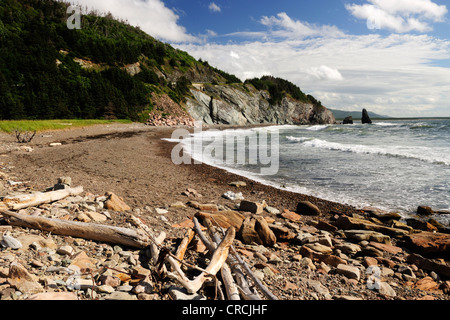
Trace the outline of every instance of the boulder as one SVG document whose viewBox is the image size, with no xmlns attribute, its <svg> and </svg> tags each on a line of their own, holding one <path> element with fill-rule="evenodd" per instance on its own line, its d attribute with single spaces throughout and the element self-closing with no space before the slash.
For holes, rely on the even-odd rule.
<svg viewBox="0 0 450 320">
<path fill-rule="evenodd" d="M 374 231 L 391 236 L 403 236 L 408 234 L 409 232 L 405 230 L 401 229 L 393 228 L 382 225 L 376 224 L 370 221 L 364 219 L 342 216 L 335 221 L 335 225 L 339 228 L 345 230 L 369 230 Z"/>
<path fill-rule="evenodd" d="M 317 206 L 312 203 L 308 201 L 302 201 L 298 203 L 297 206 L 296 212 L 299 214 L 311 216 L 319 216 L 321 215 L 321 211 L 320 210 Z"/>
<path fill-rule="evenodd" d="M 270 228 L 267 222 L 263 217 L 259 216 L 255 217 L 256 222 L 255 223 L 255 230 L 258 234 L 264 245 L 270 247 L 274 246 L 277 240 L 277 239 L 274 233 Z"/>
<path fill-rule="evenodd" d="M 362 116 L 361 120 L 362 124 L 371 124 L 372 122 L 372 121 L 369 116 L 368 111 L 365 109 L 364 108 L 362 112 Z"/>
<path fill-rule="evenodd" d="M 434 272 L 441 275 L 446 277 L 450 277 L 450 266 L 444 263 L 429 259 L 426 258 L 418 254 L 409 254 L 406 259 L 409 263 L 413 264 L 422 269 Z"/>
<path fill-rule="evenodd" d="M 262 204 L 255 202 L 244 200 L 242 200 L 239 206 L 239 210 L 242 211 L 250 212 L 256 214 L 260 214 L 262 213 L 264 209 Z"/>
<path fill-rule="evenodd" d="M 432 208 L 428 206 L 418 206 L 417 210 L 417 214 L 420 215 L 424 215 L 428 216 L 433 214 L 434 212 Z"/>
<path fill-rule="evenodd" d="M 427 255 L 427 254 L 448 255 L 450 254 L 450 234 L 437 233 L 433 232 L 422 232 L 418 233 L 409 235 L 404 238 L 405 246 L 417 253 Z"/>
<path fill-rule="evenodd" d="M 353 120 L 352 116 L 350 116 L 346 117 L 343 121 L 343 124 L 353 124 Z"/>
<path fill-rule="evenodd" d="M 241 228 L 239 229 L 238 236 L 244 244 L 250 244 L 255 243 L 262 246 L 263 242 L 258 233 L 255 229 L 256 219 L 252 219 L 251 217 L 247 217 L 243 222 Z"/>
<path fill-rule="evenodd" d="M 223 210 L 216 213 L 206 212 L 197 212 L 195 216 L 201 220 L 207 218 L 218 223 L 222 228 L 228 228 L 233 226 L 237 232 L 241 227 L 244 221 L 245 216 L 240 213 L 236 211 L 230 210 Z"/>
</svg>

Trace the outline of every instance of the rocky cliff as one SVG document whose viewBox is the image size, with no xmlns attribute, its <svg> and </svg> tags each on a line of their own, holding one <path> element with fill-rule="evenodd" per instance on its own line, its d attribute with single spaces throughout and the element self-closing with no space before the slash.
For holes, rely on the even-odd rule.
<svg viewBox="0 0 450 320">
<path fill-rule="evenodd" d="M 194 88 L 191 89 L 192 96 L 186 99 L 186 110 L 194 119 L 203 121 L 206 124 L 220 124 L 243 125 L 264 123 L 277 124 L 326 124 L 335 123 L 335 119 L 333 113 L 323 106 L 316 106 L 310 103 L 300 102 L 288 96 L 283 97 L 280 103 L 273 105 L 270 104 L 270 94 L 264 90 L 258 90 L 249 84 L 233 84 L 223 85 L 201 84 L 194 84 Z"/>
</svg>

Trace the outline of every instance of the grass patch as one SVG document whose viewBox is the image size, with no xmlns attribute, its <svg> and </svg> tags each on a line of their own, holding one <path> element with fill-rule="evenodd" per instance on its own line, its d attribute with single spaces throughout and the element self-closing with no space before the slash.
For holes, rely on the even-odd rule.
<svg viewBox="0 0 450 320">
<path fill-rule="evenodd" d="M 0 121 L 0 131 L 8 133 L 14 132 L 17 129 L 23 131 L 34 131 L 41 132 L 39 131 L 57 130 L 88 126 L 101 124 L 122 123 L 131 123 L 131 120 L 86 120 L 71 119 L 67 120 L 4 120 Z"/>
</svg>

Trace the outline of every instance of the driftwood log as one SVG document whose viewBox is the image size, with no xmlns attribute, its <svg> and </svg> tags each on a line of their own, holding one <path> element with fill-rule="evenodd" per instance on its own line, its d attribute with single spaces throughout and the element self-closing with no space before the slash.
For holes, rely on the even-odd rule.
<svg viewBox="0 0 450 320">
<path fill-rule="evenodd" d="M 4 197 L 2 201 L 7 208 L 11 210 L 18 210 L 46 203 L 57 201 L 69 196 L 80 195 L 83 191 L 83 186 L 72 188 L 67 188 L 54 191 L 44 192 L 36 192 L 28 194 L 23 194 L 11 196 Z"/>
<path fill-rule="evenodd" d="M 56 219 L 31 216 L 7 210 L 0 210 L 0 214 L 4 217 L 9 225 L 17 226 L 40 230 L 50 232 L 54 234 L 76 237 L 82 238 L 90 240 L 117 244 L 135 248 L 143 248 L 149 245 L 149 240 L 146 234 L 137 230 L 113 226 Z"/>
</svg>

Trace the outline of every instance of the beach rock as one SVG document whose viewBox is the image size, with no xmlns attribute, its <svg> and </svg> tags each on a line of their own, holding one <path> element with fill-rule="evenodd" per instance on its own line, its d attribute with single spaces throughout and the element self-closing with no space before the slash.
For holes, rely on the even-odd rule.
<svg viewBox="0 0 450 320">
<path fill-rule="evenodd" d="M 423 215 L 428 216 L 432 215 L 434 212 L 432 208 L 428 206 L 418 206 L 417 210 L 417 214 L 419 215 Z"/>
<path fill-rule="evenodd" d="M 344 124 L 353 124 L 353 120 L 352 116 L 347 116 L 349 117 L 344 118 L 343 123 Z"/>
<path fill-rule="evenodd" d="M 274 246 L 277 240 L 277 239 L 274 233 L 270 228 L 266 220 L 262 217 L 258 216 L 259 217 L 255 217 L 256 222 L 255 225 L 255 230 L 258 234 L 264 245 L 270 247 Z"/>
<path fill-rule="evenodd" d="M 352 239 L 359 241 L 372 241 L 389 244 L 391 243 L 391 241 L 390 237 L 381 233 L 375 231 L 365 230 L 345 230 L 344 233 L 347 238 Z"/>
<path fill-rule="evenodd" d="M 336 268 L 336 272 L 339 274 L 341 274 L 350 279 L 354 279 L 358 281 L 359 281 L 360 277 L 360 272 L 359 268 L 356 267 L 351 265 L 343 264 L 339 264 Z"/>
<path fill-rule="evenodd" d="M 107 192 L 105 195 L 107 196 L 107 200 L 105 202 L 104 207 L 109 210 L 117 211 L 121 212 L 126 211 L 132 210 L 131 209 L 123 200 L 123 199 L 111 192 Z"/>
<path fill-rule="evenodd" d="M 406 218 L 407 225 L 417 230 L 420 230 L 429 232 L 433 232 L 438 230 L 437 227 L 433 226 L 431 223 L 414 218 L 408 218 L 407 220 Z"/>
<path fill-rule="evenodd" d="M 236 193 L 235 193 L 231 191 L 227 191 L 221 196 L 225 198 L 233 201 L 238 200 L 243 200 L 244 198 L 242 194 L 242 192 Z"/>
<path fill-rule="evenodd" d="M 230 182 L 229 184 L 230 186 L 241 187 L 245 187 L 246 185 L 246 183 L 242 181 L 236 181 L 234 182 Z"/>
<path fill-rule="evenodd" d="M 260 214 L 262 213 L 264 209 L 262 204 L 255 202 L 244 200 L 242 201 L 241 201 L 239 206 L 239 210 L 242 211 L 250 212 L 254 214 Z"/>
<path fill-rule="evenodd" d="M 12 262 L 9 269 L 8 280 L 7 278 L 9 284 L 14 287 L 21 292 L 25 294 L 35 294 L 40 293 L 45 291 L 43 287 L 37 282 L 37 277 L 28 272 L 28 271 L 24 266 L 17 262 Z"/>
<path fill-rule="evenodd" d="M 296 222 L 301 220 L 301 216 L 298 214 L 294 212 L 290 211 L 286 209 L 284 209 L 282 213 L 280 215 L 284 218 L 294 222 Z"/>
<path fill-rule="evenodd" d="M 335 245 L 335 249 L 338 249 L 347 254 L 355 254 L 361 251 L 361 247 L 359 245 L 352 243 L 346 242 L 342 242 L 344 243 L 337 244 Z"/>
<path fill-rule="evenodd" d="M 308 201 L 302 201 L 297 204 L 296 212 L 302 215 L 315 216 L 319 216 L 321 215 L 321 211 L 320 210 L 317 206 L 312 203 Z"/>
<path fill-rule="evenodd" d="M 275 235 L 277 239 L 279 242 L 289 241 L 293 240 L 296 236 L 297 235 L 288 228 L 287 227 L 273 224 L 270 224 L 269 226 L 272 231 Z"/>
<path fill-rule="evenodd" d="M 306 247 L 312 250 L 321 254 L 331 254 L 333 251 L 330 247 L 319 243 L 308 243 L 303 246 Z"/>
<path fill-rule="evenodd" d="M 450 277 L 450 267 L 447 263 L 439 262 L 439 261 L 426 258 L 418 254 L 409 254 L 406 259 L 409 263 L 413 264 L 422 269 L 434 272 L 441 275 L 446 277 Z"/>
<path fill-rule="evenodd" d="M 371 124 L 372 122 L 372 121 L 369 116 L 368 111 L 365 109 L 363 109 L 362 114 L 361 123 L 364 124 Z"/>
<path fill-rule="evenodd" d="M 385 295 L 391 297 L 396 297 L 396 295 L 397 295 L 395 291 L 387 282 L 381 281 L 380 281 L 377 289 L 380 294 Z"/>
<path fill-rule="evenodd" d="M 250 244 L 255 243 L 262 246 L 263 242 L 258 233 L 255 229 L 256 219 L 250 218 L 252 217 L 247 217 L 243 222 L 241 228 L 239 229 L 238 236 L 242 241 L 245 244 Z"/>
<path fill-rule="evenodd" d="M 22 248 L 22 244 L 20 241 L 9 235 L 3 235 L 2 238 L 1 242 L 0 240 L 0 245 L 5 248 L 10 248 L 13 250 L 17 250 L 21 248 Z"/>
<path fill-rule="evenodd" d="M 399 213 L 393 212 L 387 212 L 377 208 L 370 207 L 366 207 L 361 210 L 367 213 L 371 216 L 376 218 L 381 221 L 396 220 L 397 220 L 401 219 L 401 215 Z"/>
<path fill-rule="evenodd" d="M 429 254 L 442 254 L 440 255 L 450 254 L 450 235 L 448 234 L 429 232 L 419 232 L 421 233 L 412 234 L 404 237 L 405 245 L 406 246 L 415 252 L 426 255 Z"/>
<path fill-rule="evenodd" d="M 432 291 L 437 290 L 439 286 L 432 278 L 427 276 L 427 277 L 424 278 L 420 280 L 415 283 L 414 288 L 419 289 L 425 291 Z"/>
<path fill-rule="evenodd" d="M 215 213 L 211 212 L 198 212 L 194 215 L 200 220 L 207 218 L 218 223 L 222 228 L 228 228 L 232 226 L 236 229 L 236 231 L 240 230 L 245 218 L 245 216 L 240 213 L 236 211 L 230 210 L 222 210 L 224 211 L 219 211 Z"/>
<path fill-rule="evenodd" d="M 335 221 L 335 225 L 339 228 L 343 230 L 369 230 L 374 231 L 392 236 L 403 236 L 408 234 L 408 231 L 400 229 L 392 228 L 377 224 L 367 220 L 353 217 L 341 216 Z"/>
<path fill-rule="evenodd" d="M 31 296 L 26 300 L 42 300 L 46 301 L 63 300 L 79 300 L 75 292 L 44 292 L 42 293 L 35 294 Z"/>
</svg>

